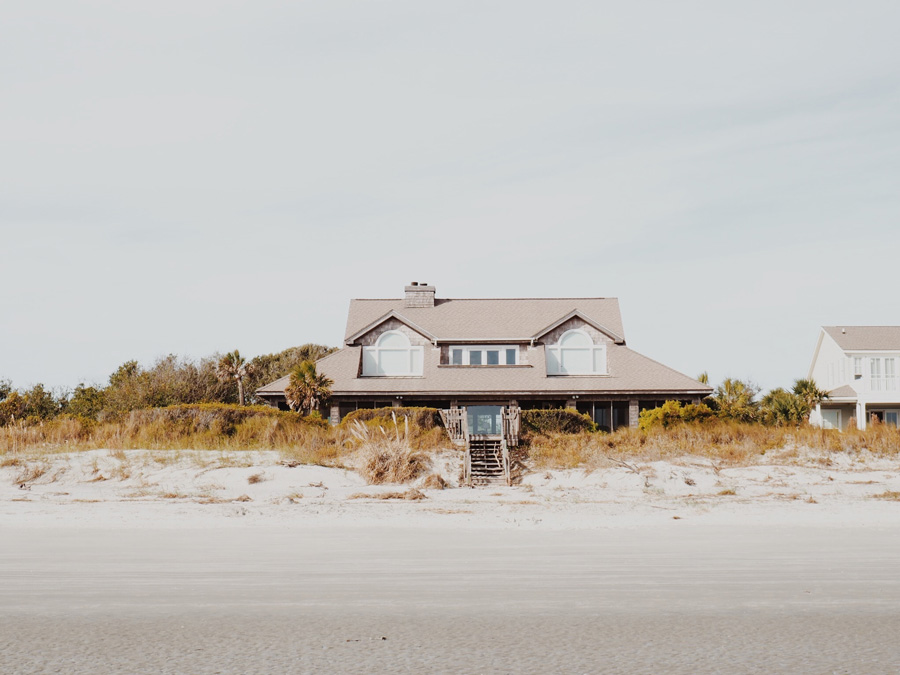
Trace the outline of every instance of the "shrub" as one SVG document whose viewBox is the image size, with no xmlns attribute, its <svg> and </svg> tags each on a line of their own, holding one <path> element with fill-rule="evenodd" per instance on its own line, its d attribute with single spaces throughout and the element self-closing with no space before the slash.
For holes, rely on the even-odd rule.
<svg viewBox="0 0 900 675">
<path fill-rule="evenodd" d="M 521 411 L 521 429 L 523 436 L 538 435 L 546 435 L 555 433 L 574 434 L 597 431 L 597 426 L 588 415 L 580 413 L 574 409 L 569 408 L 565 409 L 538 409 Z"/>
<path fill-rule="evenodd" d="M 347 428 L 351 427 L 355 421 L 366 422 L 372 422 L 385 426 L 390 426 L 393 419 L 407 418 L 414 429 L 423 430 L 429 430 L 436 427 L 442 427 L 442 423 L 439 410 L 435 408 L 425 407 L 383 407 L 372 409 L 359 409 L 348 414 L 342 421 L 341 425 Z"/>
<path fill-rule="evenodd" d="M 675 424 L 692 423 L 699 423 L 707 421 L 714 417 L 714 412 L 704 404 L 693 404 L 683 405 L 677 401 L 666 401 L 662 406 L 642 411 L 639 418 L 639 429 L 646 431 L 652 428 L 667 428 Z"/>
</svg>

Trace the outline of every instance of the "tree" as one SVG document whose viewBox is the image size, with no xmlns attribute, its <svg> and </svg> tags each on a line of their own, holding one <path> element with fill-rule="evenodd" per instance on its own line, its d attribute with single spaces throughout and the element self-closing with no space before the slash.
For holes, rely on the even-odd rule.
<svg viewBox="0 0 900 675">
<path fill-rule="evenodd" d="M 97 419 L 100 413 L 106 405 L 106 399 L 104 391 L 93 386 L 86 386 L 81 382 L 75 389 L 67 404 L 66 412 L 73 415 L 86 418 Z"/>
<path fill-rule="evenodd" d="M 760 390 L 755 384 L 727 377 L 717 388 L 712 398 L 713 403 L 720 417 L 739 421 L 748 422 L 754 420 L 758 415 L 759 404 L 754 398 Z"/>
<path fill-rule="evenodd" d="M 705 371 L 701 373 L 700 373 L 697 378 L 696 377 L 697 381 L 703 384 L 708 385 L 709 383 L 709 378 L 708 373 L 709 372 Z"/>
<path fill-rule="evenodd" d="M 237 383 L 239 404 L 243 406 L 245 402 L 243 380 L 251 375 L 253 369 L 251 364 L 247 362 L 240 354 L 238 350 L 226 354 L 219 359 L 216 370 L 219 380 L 222 382 L 233 380 Z"/>
<path fill-rule="evenodd" d="M 767 393 L 763 398 L 761 404 L 763 421 L 768 424 L 779 426 L 790 424 L 798 425 L 808 416 L 810 408 L 801 397 L 782 388 L 776 388 Z"/>
<path fill-rule="evenodd" d="M 290 408 L 294 411 L 299 411 L 309 414 L 318 410 L 322 402 L 330 397 L 333 381 L 317 372 L 315 362 L 306 360 L 299 365 L 291 372 L 289 385 L 285 388 L 285 397 Z"/>
<path fill-rule="evenodd" d="M 827 392 L 819 389 L 813 379 L 796 379 L 792 390 L 793 394 L 802 400 L 810 411 L 818 404 L 829 397 Z"/>
<path fill-rule="evenodd" d="M 337 350 L 333 348 L 311 343 L 307 343 L 296 347 L 292 347 L 275 354 L 267 354 L 254 357 L 251 361 L 254 370 L 247 383 L 248 393 L 248 398 L 253 401 L 255 390 L 280 378 L 291 373 L 298 366 L 305 361 L 310 361 L 314 362 Z"/>
</svg>

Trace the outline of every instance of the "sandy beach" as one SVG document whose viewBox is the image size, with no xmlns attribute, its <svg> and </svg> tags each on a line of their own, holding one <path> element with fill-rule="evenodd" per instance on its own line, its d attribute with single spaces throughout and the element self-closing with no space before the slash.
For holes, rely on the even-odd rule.
<svg viewBox="0 0 900 675">
<path fill-rule="evenodd" d="M 900 671 L 900 503 L 879 497 L 900 489 L 897 467 L 874 460 L 818 467 L 786 465 L 714 468 L 700 460 L 528 475 L 521 487 L 429 490 L 418 500 L 378 499 L 384 492 L 406 493 L 408 486 L 367 486 L 354 471 L 312 466 L 284 467 L 276 453 L 181 453 L 175 462 L 158 453 L 93 451 L 42 459 L 49 465 L 30 482 L 16 483 L 29 464 L 3 467 L 0 506 L 0 673 L 544 672 L 685 673 L 883 673 Z"/>
</svg>

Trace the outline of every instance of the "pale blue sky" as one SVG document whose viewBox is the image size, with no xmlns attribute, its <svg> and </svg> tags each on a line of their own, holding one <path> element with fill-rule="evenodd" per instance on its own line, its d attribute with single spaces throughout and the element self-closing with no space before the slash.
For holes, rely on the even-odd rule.
<svg viewBox="0 0 900 675">
<path fill-rule="evenodd" d="M 350 297 L 397 297 L 411 279 L 434 283 L 440 297 L 619 296 L 629 346 L 689 374 L 751 378 L 767 389 L 805 375 L 821 324 L 899 324 L 900 186 L 900 5 L 895 2 L 451 2 L 68 2 L 5 2 L 0 23 L 0 323 L 0 376 L 19 386 L 102 382 L 127 358 L 147 363 L 169 352 L 195 357 L 236 348 L 251 356 L 306 342 L 340 344 Z"/>
</svg>

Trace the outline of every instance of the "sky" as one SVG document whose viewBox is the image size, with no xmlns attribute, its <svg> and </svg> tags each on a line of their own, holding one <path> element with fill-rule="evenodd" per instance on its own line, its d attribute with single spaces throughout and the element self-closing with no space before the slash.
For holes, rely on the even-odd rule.
<svg viewBox="0 0 900 675">
<path fill-rule="evenodd" d="M 247 357 L 309 342 L 340 345 L 350 297 L 400 297 L 411 280 L 435 284 L 438 297 L 619 297 L 628 346 L 691 376 L 707 371 L 714 385 L 726 376 L 752 380 L 765 390 L 806 376 L 820 325 L 900 325 L 900 50 L 897 45 L 900 5 L 895 0 L 714 2 L 350 1 L 13 1 L 3 3 L 0 42 L 0 375 L 18 387 L 102 383 L 125 360 L 149 365 L 169 352 L 193 359 L 238 348 Z"/>
</svg>

